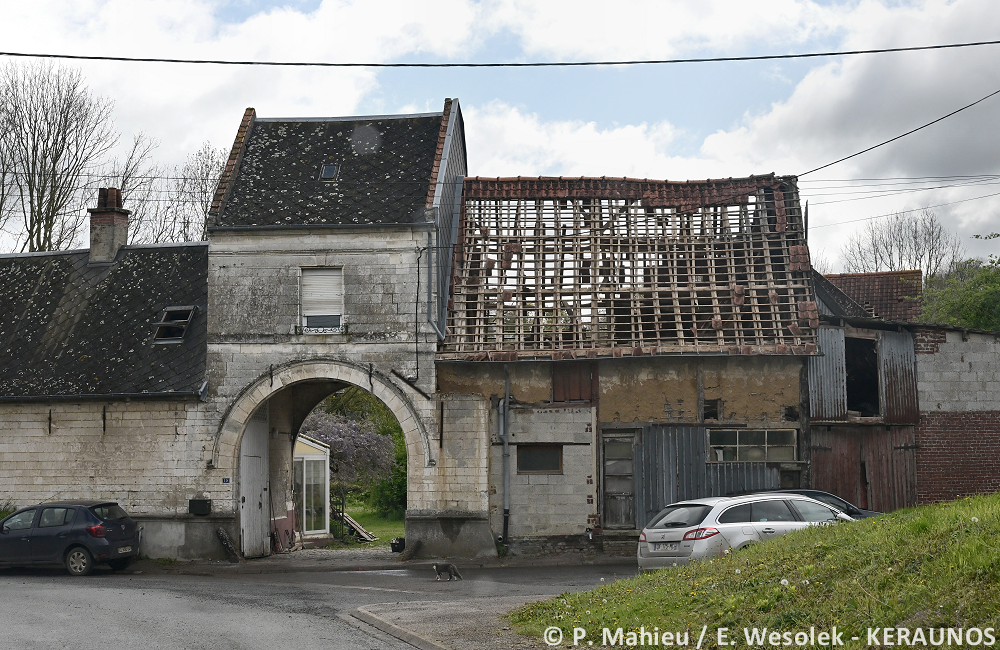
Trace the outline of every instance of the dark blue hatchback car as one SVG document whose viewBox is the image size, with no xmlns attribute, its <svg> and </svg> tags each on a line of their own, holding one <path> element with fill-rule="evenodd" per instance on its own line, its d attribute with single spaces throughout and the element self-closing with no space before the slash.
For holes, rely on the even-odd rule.
<svg viewBox="0 0 1000 650">
<path fill-rule="evenodd" d="M 0 565 L 13 566 L 63 565 L 73 575 L 88 575 L 97 564 L 107 564 L 114 570 L 126 569 L 139 552 L 141 530 L 119 505 L 112 501 L 58 501 L 22 508 L 0 521 Z"/>
</svg>

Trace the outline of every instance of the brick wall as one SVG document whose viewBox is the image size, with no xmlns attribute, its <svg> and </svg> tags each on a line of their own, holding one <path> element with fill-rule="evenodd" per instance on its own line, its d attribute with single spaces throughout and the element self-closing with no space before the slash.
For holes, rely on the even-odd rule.
<svg viewBox="0 0 1000 650">
<path fill-rule="evenodd" d="M 989 411 L 945 412 L 922 412 L 920 425 L 915 430 L 917 448 L 917 486 L 919 503 L 953 499 L 960 495 L 1000 492 L 1000 411 Z"/>
<path fill-rule="evenodd" d="M 914 331 L 916 354 L 918 391 L 921 411 L 919 424 L 914 431 L 917 448 L 917 487 L 919 503 L 953 499 L 959 495 L 1000 492 L 1000 345 L 996 336 L 931 328 L 919 328 Z"/>
</svg>

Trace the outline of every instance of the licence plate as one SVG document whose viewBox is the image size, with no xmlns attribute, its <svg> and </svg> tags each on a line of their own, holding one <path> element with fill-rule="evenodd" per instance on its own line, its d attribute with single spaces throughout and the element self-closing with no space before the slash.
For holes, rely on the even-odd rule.
<svg viewBox="0 0 1000 650">
<path fill-rule="evenodd" d="M 132 551 L 132 548 L 133 547 L 129 546 L 118 547 L 117 552 L 120 554 L 124 553 L 128 553 Z"/>
<path fill-rule="evenodd" d="M 652 551 L 674 551 L 678 550 L 678 543 L 654 543 Z"/>
</svg>

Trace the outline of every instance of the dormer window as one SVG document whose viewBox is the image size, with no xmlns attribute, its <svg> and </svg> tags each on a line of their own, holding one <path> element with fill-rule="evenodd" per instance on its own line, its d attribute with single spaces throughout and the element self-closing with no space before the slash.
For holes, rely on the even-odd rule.
<svg viewBox="0 0 1000 650">
<path fill-rule="evenodd" d="M 305 333 L 343 333 L 343 302 L 344 298 L 343 281 L 343 272 L 341 268 L 303 268 L 301 272 L 301 324 Z"/>
<path fill-rule="evenodd" d="M 164 309 L 158 322 L 151 324 L 156 328 L 153 339 L 154 344 L 180 343 L 196 311 L 196 306 L 175 306 Z"/>
<path fill-rule="evenodd" d="M 326 164 L 321 167 L 320 178 L 321 181 L 336 181 L 339 176 L 340 167 L 339 164 Z"/>
</svg>

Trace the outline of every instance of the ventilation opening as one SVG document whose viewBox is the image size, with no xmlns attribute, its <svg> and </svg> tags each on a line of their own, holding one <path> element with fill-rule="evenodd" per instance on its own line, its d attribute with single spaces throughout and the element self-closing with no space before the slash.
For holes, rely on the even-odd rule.
<svg viewBox="0 0 1000 650">
<path fill-rule="evenodd" d="M 703 420 L 720 420 L 722 411 L 722 399 L 712 399 L 710 400 L 705 400 L 703 407 Z"/>
<path fill-rule="evenodd" d="M 153 324 L 156 328 L 153 339 L 153 344 L 179 343 L 183 338 L 196 310 L 196 306 L 184 306 L 180 307 L 169 307 L 164 310 L 159 321 Z"/>
<path fill-rule="evenodd" d="M 845 341 L 847 405 L 848 411 L 861 417 L 876 417 L 880 415 L 880 404 L 876 340 L 846 337 Z"/>
</svg>

